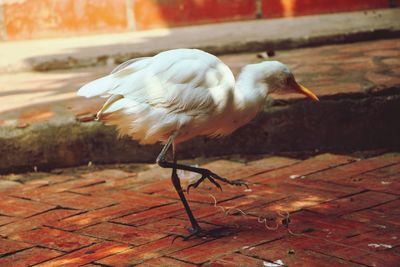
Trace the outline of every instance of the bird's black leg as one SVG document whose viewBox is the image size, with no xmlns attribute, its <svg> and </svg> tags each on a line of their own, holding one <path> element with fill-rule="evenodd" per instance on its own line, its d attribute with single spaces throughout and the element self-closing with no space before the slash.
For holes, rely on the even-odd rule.
<svg viewBox="0 0 400 267">
<path fill-rule="evenodd" d="M 174 136 L 171 136 L 167 143 L 164 147 L 157 159 L 157 163 L 164 168 L 173 168 L 182 170 L 189 171 L 201 174 L 203 176 L 199 180 L 191 184 L 187 188 L 188 193 L 191 187 L 196 188 L 206 179 L 207 179 L 215 185 L 222 190 L 222 188 L 216 180 L 232 185 L 240 186 L 244 186 L 248 187 L 247 183 L 239 180 L 229 180 L 218 175 L 209 170 L 204 168 L 200 168 L 179 164 L 175 162 L 169 162 L 165 159 L 165 155 L 170 145 L 172 144 Z M 168 145 L 169 140 L 170 144 Z"/>
<path fill-rule="evenodd" d="M 194 235 L 196 235 L 202 231 L 202 230 L 194 216 L 186 199 L 183 192 L 181 185 L 180 180 L 177 174 L 177 168 L 175 167 L 176 163 L 176 158 L 175 151 L 173 151 L 173 164 L 171 165 L 172 171 L 171 179 L 174 186 L 179 196 L 187 214 L 191 223 L 192 227 L 190 230 L 191 234 L 183 239 L 187 239 Z M 165 162 L 165 157 L 167 152 L 169 148 L 173 142 L 174 136 L 171 136 L 168 140 L 157 159 L 157 162 L 160 166 L 165 168 L 163 162 Z"/>
<path fill-rule="evenodd" d="M 221 189 L 221 186 L 215 181 L 218 180 L 234 185 L 248 185 L 241 181 L 231 181 L 227 179 L 221 177 L 212 172 L 207 169 L 202 168 L 198 168 L 185 165 L 177 164 L 174 142 L 175 135 L 172 135 L 168 140 L 161 152 L 157 158 L 157 162 L 161 167 L 166 168 L 172 168 L 172 172 L 171 179 L 174 186 L 183 204 L 192 226 L 190 230 L 190 234 L 182 238 L 187 241 L 190 237 L 195 236 L 203 237 L 206 236 L 218 236 L 221 234 L 218 228 L 210 231 L 206 231 L 202 230 L 194 216 L 186 199 L 183 192 L 181 185 L 180 180 L 177 174 L 178 169 L 195 172 L 201 174 L 202 176 L 198 181 L 188 186 L 188 191 L 192 187 L 196 188 L 198 185 L 206 179 L 210 180 L 214 184 Z M 173 162 L 168 162 L 166 159 L 166 155 L 172 144 L 173 148 Z"/>
</svg>

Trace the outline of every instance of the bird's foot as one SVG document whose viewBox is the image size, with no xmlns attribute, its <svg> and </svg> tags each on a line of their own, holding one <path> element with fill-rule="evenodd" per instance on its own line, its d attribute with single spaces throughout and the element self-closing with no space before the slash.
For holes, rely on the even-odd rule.
<svg viewBox="0 0 400 267">
<path fill-rule="evenodd" d="M 203 238 L 204 239 L 209 237 L 212 238 L 217 238 L 230 235 L 234 233 L 234 229 L 229 228 L 225 227 L 218 227 L 213 229 L 207 230 L 205 230 L 200 227 L 196 228 L 190 228 L 189 230 L 189 234 L 187 235 L 178 235 L 173 238 L 172 243 L 177 239 L 181 237 L 183 241 L 186 241 L 193 237 Z"/>
<path fill-rule="evenodd" d="M 183 241 L 186 241 L 190 239 L 190 238 L 195 236 L 198 237 L 202 238 L 207 236 L 206 231 L 205 231 L 200 227 L 196 227 L 198 228 L 190 228 L 189 230 L 189 234 L 187 235 L 178 235 L 173 238 L 172 243 L 178 238 L 182 238 Z"/>
<path fill-rule="evenodd" d="M 221 186 L 216 180 L 232 185 L 239 186 L 246 186 L 248 189 L 248 185 L 246 182 L 239 180 L 229 180 L 218 175 L 214 173 L 207 169 L 200 169 L 202 170 L 198 172 L 203 176 L 195 182 L 188 185 L 187 188 L 187 192 L 188 194 L 191 188 L 196 188 L 206 179 L 207 179 L 222 191 L 222 187 Z"/>
</svg>

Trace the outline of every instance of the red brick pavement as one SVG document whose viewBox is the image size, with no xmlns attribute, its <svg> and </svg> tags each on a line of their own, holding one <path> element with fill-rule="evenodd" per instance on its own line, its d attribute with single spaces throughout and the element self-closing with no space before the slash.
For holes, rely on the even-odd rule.
<svg viewBox="0 0 400 267">
<path fill-rule="evenodd" d="M 207 183 L 192 191 L 188 196 L 195 215 L 204 229 L 219 229 L 219 236 L 196 238 L 185 241 L 177 239 L 172 243 L 175 234 L 185 234 L 189 225 L 186 215 L 170 182 L 158 168 L 136 173 L 110 169 L 83 174 L 63 175 L 49 174 L 36 179 L 2 188 L 0 205 L 0 266 L 180 266 L 273 266 L 277 264 L 292 266 L 394 266 L 400 262 L 400 153 L 387 153 L 362 159 L 347 155 L 322 154 L 303 160 L 280 157 L 268 157 L 244 164 L 227 160 L 218 160 L 204 165 L 227 176 L 246 180 L 251 188 L 225 186 L 222 193 Z M 290 222 L 288 230 L 281 222 L 289 211 Z M 153 179 L 143 180 L 139 183 L 138 178 L 153 175 Z M 217 202 L 215 207 L 213 196 Z"/>
</svg>

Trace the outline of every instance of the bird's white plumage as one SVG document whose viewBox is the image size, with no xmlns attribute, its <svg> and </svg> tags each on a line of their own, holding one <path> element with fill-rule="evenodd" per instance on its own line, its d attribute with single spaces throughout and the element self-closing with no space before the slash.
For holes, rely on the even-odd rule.
<svg viewBox="0 0 400 267">
<path fill-rule="evenodd" d="M 179 143 L 199 135 L 220 136 L 229 134 L 252 119 L 264 102 L 269 89 L 264 79 L 278 68 L 288 68 L 279 62 L 275 63 L 268 62 L 269 65 L 277 65 L 272 68 L 267 68 L 260 63 L 247 66 L 242 72 L 236 84 L 231 70 L 221 61 L 216 57 L 208 53 L 194 49 L 176 49 L 160 53 L 156 56 L 134 60 L 125 64 L 109 75 L 86 84 L 78 91 L 78 95 L 89 97 L 119 95 L 123 96 L 103 110 L 106 123 L 117 125 L 122 135 L 129 135 L 145 144 L 150 144 L 158 141 L 165 142 L 172 133 L 177 133 L 175 142 Z"/>
</svg>

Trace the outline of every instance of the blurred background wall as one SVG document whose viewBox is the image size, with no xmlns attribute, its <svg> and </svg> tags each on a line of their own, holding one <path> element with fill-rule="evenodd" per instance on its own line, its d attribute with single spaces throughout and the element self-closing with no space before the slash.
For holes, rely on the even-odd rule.
<svg viewBox="0 0 400 267">
<path fill-rule="evenodd" d="M 92 34 L 146 30 L 154 28 L 172 27 L 229 21 L 273 18 L 362 10 L 400 6 L 400 0 L 0 0 L 0 40 L 18 40 L 53 37 L 63 37 Z"/>
</svg>

